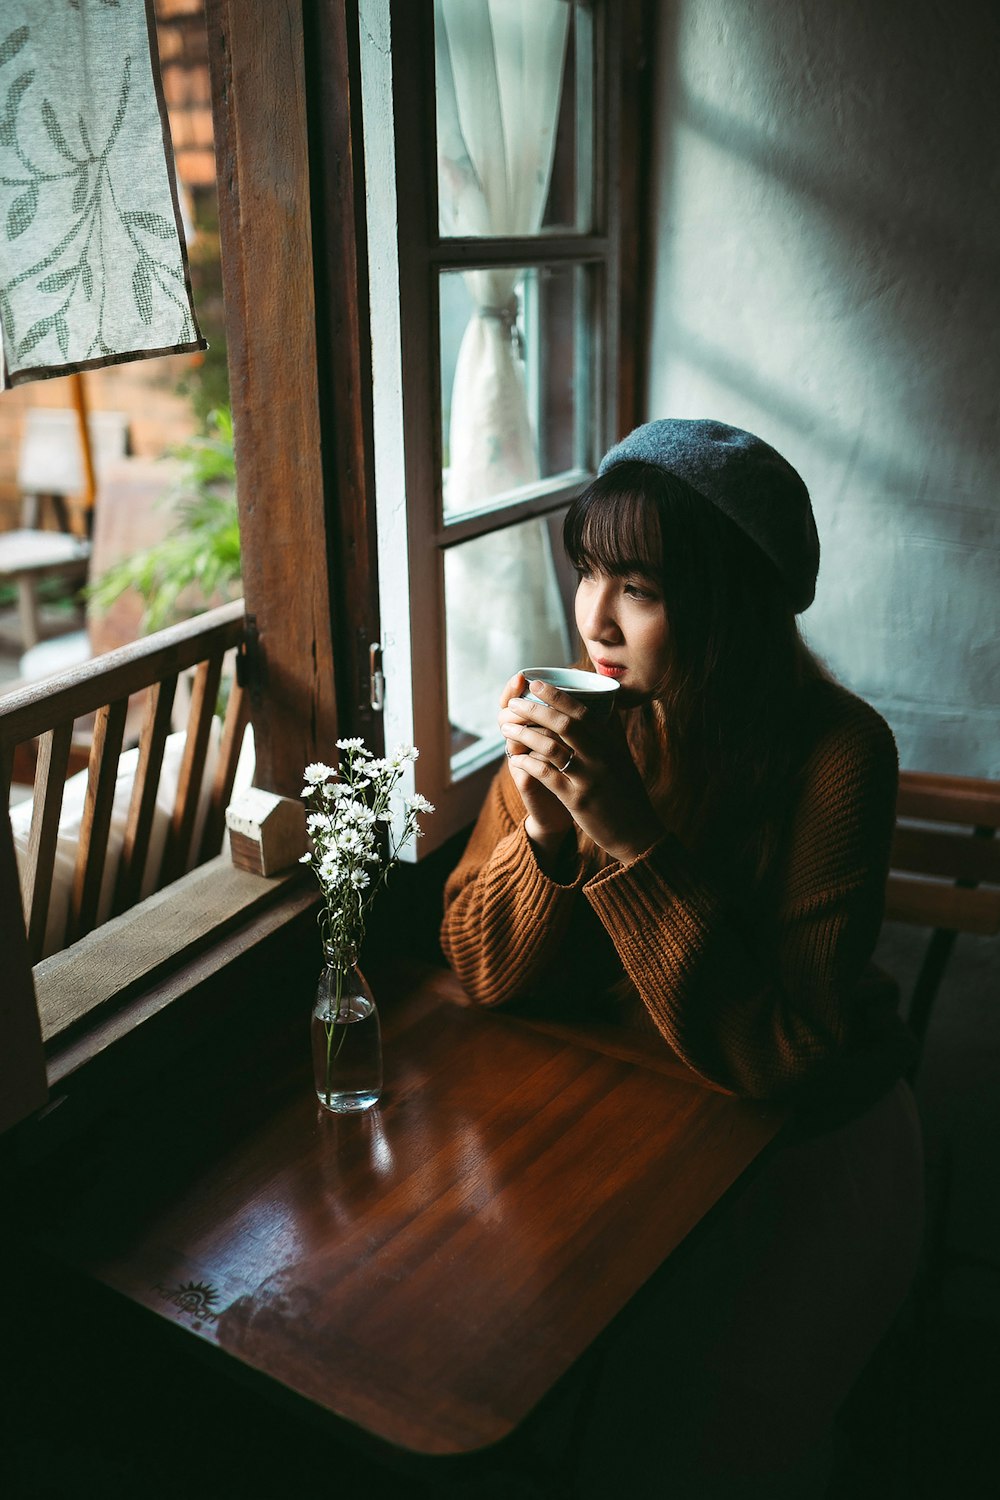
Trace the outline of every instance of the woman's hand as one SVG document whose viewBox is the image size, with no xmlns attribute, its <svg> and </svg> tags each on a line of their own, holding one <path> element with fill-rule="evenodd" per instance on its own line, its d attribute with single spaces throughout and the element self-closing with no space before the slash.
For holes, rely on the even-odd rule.
<svg viewBox="0 0 1000 1500">
<path fill-rule="evenodd" d="M 517 729 L 527 721 L 508 706 L 528 688 L 524 675 L 518 672 L 507 684 L 503 692 L 498 720 L 502 732 L 507 739 L 508 767 L 527 811 L 526 832 L 530 840 L 542 854 L 547 863 L 554 861 L 573 825 L 572 816 L 559 799 L 523 767 L 522 762 L 533 759 L 517 737 Z"/>
<path fill-rule="evenodd" d="M 509 767 L 532 819 L 536 804 L 551 822 L 553 801 L 594 842 L 620 863 L 628 863 L 644 852 L 664 831 L 632 759 L 623 730 L 616 718 L 606 723 L 588 712 L 587 706 L 572 696 L 539 681 L 527 685 L 541 704 L 520 697 L 524 677 L 520 675 L 507 684 L 499 726 L 512 745 Z"/>
</svg>

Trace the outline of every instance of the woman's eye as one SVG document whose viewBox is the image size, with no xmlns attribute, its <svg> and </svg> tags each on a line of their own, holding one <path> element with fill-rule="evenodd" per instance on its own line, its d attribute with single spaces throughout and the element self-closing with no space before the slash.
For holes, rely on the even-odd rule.
<svg viewBox="0 0 1000 1500">
<path fill-rule="evenodd" d="M 656 598 L 654 592 L 647 587 L 636 583 L 626 583 L 624 590 L 628 597 L 639 600 L 652 600 Z"/>
</svg>

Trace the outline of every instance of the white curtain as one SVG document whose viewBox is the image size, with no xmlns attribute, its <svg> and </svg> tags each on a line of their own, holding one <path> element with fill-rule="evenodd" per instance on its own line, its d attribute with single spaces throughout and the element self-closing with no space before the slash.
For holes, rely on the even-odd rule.
<svg viewBox="0 0 1000 1500">
<path fill-rule="evenodd" d="M 571 7 L 567 0 L 435 0 L 438 155 L 442 232 L 450 235 L 517 236 L 537 234 L 549 188 Z M 537 521 L 495 533 L 446 551 L 447 659 L 451 722 L 476 735 L 495 733 L 498 691 L 511 672 L 528 663 L 566 661 L 570 646 L 545 523 Z M 476 306 L 460 345 L 452 393 L 446 509 L 450 515 L 482 507 L 491 497 L 539 478 L 538 460 L 517 344 L 515 287 L 521 271 L 506 268 L 466 272 L 465 280 Z"/>
</svg>

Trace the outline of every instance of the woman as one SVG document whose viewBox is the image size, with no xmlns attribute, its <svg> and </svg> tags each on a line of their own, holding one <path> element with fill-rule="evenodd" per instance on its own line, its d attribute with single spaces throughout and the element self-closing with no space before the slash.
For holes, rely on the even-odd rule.
<svg viewBox="0 0 1000 1500">
<path fill-rule="evenodd" d="M 804 646 L 794 619 L 813 599 L 820 551 L 808 494 L 796 471 L 760 438 L 717 422 L 666 420 L 641 426 L 605 457 L 596 482 L 569 508 L 563 538 L 579 576 L 575 619 L 592 670 L 617 680 L 619 712 L 609 724 L 596 722 L 572 697 L 516 675 L 503 691 L 499 719 L 508 754 L 445 896 L 443 948 L 473 1002 L 600 1006 L 654 1032 L 701 1077 L 738 1095 L 789 1101 L 796 1131 L 692 1254 L 683 1287 L 667 1281 L 662 1312 L 610 1351 L 599 1410 L 631 1425 L 630 1472 L 622 1473 L 620 1443 L 602 1480 L 610 1448 L 589 1424 L 587 1482 L 649 1482 L 661 1392 L 632 1378 L 669 1323 L 673 1350 L 682 1306 L 690 1326 L 683 1426 L 694 1494 L 708 1495 L 714 1474 L 729 1495 L 735 1474 L 756 1474 L 770 1496 L 820 1435 L 897 1308 L 912 1276 L 920 1233 L 920 1152 L 912 1099 L 901 1078 L 910 1054 L 892 983 L 869 965 L 881 920 L 896 791 L 897 757 L 890 730 L 874 711 L 833 681 Z"/>
</svg>

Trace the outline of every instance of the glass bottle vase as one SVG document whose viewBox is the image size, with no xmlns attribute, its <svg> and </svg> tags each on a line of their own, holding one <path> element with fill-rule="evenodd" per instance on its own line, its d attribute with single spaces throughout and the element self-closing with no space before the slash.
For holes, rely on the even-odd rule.
<svg viewBox="0 0 1000 1500">
<path fill-rule="evenodd" d="M 315 1091 L 321 1106 L 334 1113 L 349 1113 L 367 1109 L 379 1099 L 382 1085 L 382 1054 L 379 1016 L 371 990 L 357 966 L 355 949 L 337 951 L 327 946 L 325 964 L 319 978 L 311 1025 L 311 1037 Z"/>
</svg>

